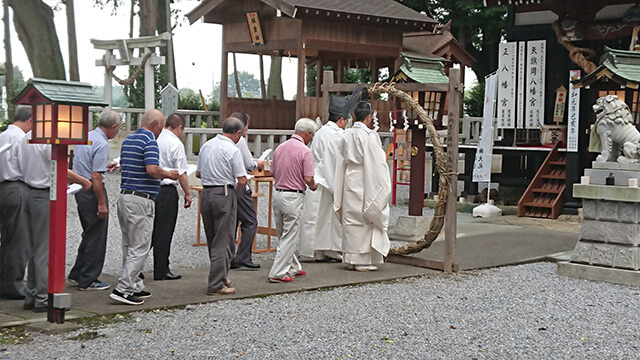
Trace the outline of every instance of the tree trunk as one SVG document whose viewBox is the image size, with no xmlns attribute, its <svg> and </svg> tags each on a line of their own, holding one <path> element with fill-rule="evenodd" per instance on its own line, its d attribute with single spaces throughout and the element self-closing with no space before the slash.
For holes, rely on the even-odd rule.
<svg viewBox="0 0 640 360">
<path fill-rule="evenodd" d="M 9 4 L 13 10 L 14 14 L 14 24 L 20 40 L 23 45 L 31 66 L 34 77 L 38 77 L 48 79 L 65 79 L 65 69 L 57 35 L 53 20 L 53 12 L 51 8 L 41 0 L 10 0 Z"/>
<path fill-rule="evenodd" d="M 259 55 L 260 73 L 260 81 L 261 97 L 262 99 L 266 99 L 267 94 L 266 93 L 265 79 L 264 72 L 264 64 L 263 55 L 261 54 Z"/>
<path fill-rule="evenodd" d="M 139 2 L 139 8 L 140 30 L 139 34 L 141 37 L 146 36 L 154 36 L 156 32 L 157 24 L 158 0 L 145 0 Z"/>
<path fill-rule="evenodd" d="M 171 37 L 166 47 L 160 47 L 160 55 L 166 57 L 166 72 L 162 72 L 162 85 L 164 86 L 169 82 L 178 87 L 176 80 L 176 74 L 173 46 L 173 38 Z M 171 15 L 170 0 L 158 0 L 157 19 L 157 29 L 158 35 L 167 32 L 172 33 Z"/>
<path fill-rule="evenodd" d="M 5 75 L 5 85 L 7 101 L 7 118 L 11 120 L 14 114 L 14 107 L 10 100 L 16 95 L 12 92 L 13 74 L 13 70 L 10 35 L 9 8 L 8 0 L 3 0 L 3 13 L 4 31 L 5 63 L 6 72 Z"/>
<path fill-rule="evenodd" d="M 135 18 L 135 8 L 136 0 L 131 0 L 130 3 L 130 9 L 129 28 L 129 38 L 133 38 L 134 16 Z"/>
<path fill-rule="evenodd" d="M 76 28 L 75 23 L 74 0 L 65 0 L 67 23 L 68 42 L 69 60 L 69 76 L 70 80 L 75 81 L 79 81 L 80 79 L 79 75 L 78 54 L 77 47 Z"/>
<path fill-rule="evenodd" d="M 234 77 L 236 86 L 237 96 L 238 98 L 242 98 L 241 87 L 239 81 L 239 77 L 237 69 L 236 56 L 236 52 L 232 53 L 233 63 L 234 73 Z"/>
<path fill-rule="evenodd" d="M 283 88 L 281 75 L 282 71 L 282 57 L 276 56 L 272 56 L 271 58 L 270 73 L 268 81 L 268 98 L 284 99 L 283 92 Z"/>
</svg>

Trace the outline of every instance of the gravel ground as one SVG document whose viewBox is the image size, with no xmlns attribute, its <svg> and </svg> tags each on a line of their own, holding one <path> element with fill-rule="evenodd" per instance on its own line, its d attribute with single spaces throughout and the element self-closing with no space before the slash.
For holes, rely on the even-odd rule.
<svg viewBox="0 0 640 360">
<path fill-rule="evenodd" d="M 21 345 L 3 345 L 0 357 L 20 359 L 41 358 L 45 353 L 50 359 L 113 358 L 147 359 L 168 358 L 326 359 L 330 358 L 391 359 L 576 359 L 584 358 L 637 359 L 640 348 L 640 314 L 637 310 L 638 288 L 580 280 L 558 276 L 555 263 L 534 264 L 467 272 L 449 276 L 440 274 L 387 283 L 365 285 L 241 300 L 227 300 L 201 305 L 192 305 L 184 309 L 134 313 L 129 316 L 119 316 L 121 321 L 62 335 L 30 334 Z M 80 335 L 94 338 L 90 340 L 72 340 Z"/>
<path fill-rule="evenodd" d="M 195 247 L 191 245 L 196 242 L 197 232 L 197 193 L 192 190 L 193 204 L 189 209 L 180 208 L 176 227 L 173 239 L 170 258 L 172 271 L 179 274 L 179 269 L 209 267 L 209 261 L 206 246 Z M 106 258 L 103 273 L 115 275 L 120 275 L 122 263 L 121 233 L 117 215 L 117 202 L 119 191 L 120 173 L 108 173 L 106 185 L 109 199 L 110 219 Z M 68 198 L 67 235 L 67 252 L 66 256 L 67 274 L 75 261 L 78 246 L 81 239 L 82 228 L 77 213 L 77 208 L 74 196 Z M 268 214 L 267 210 L 268 196 L 259 197 L 258 209 L 259 211 L 258 218 L 260 226 L 265 226 L 268 222 Z M 408 205 L 397 205 L 391 207 L 390 218 L 390 224 L 396 224 L 398 216 L 408 214 Z M 404 204 L 404 200 L 408 197 L 408 186 L 398 186 L 397 204 Z M 268 259 L 272 260 L 276 253 L 253 254 L 254 261 L 258 263 Z M 267 240 L 266 235 L 258 235 L 257 242 L 257 248 L 265 248 Z M 153 257 L 151 253 L 143 271 L 153 273 Z M 471 215 L 460 213 L 458 217 L 458 222 L 472 220 Z M 268 195 L 268 187 L 265 183 L 260 186 L 260 192 Z M 425 208 L 424 216 L 431 217 L 434 212 L 430 209 Z M 201 241 L 206 242 L 204 235 L 204 229 L 201 231 Z M 406 244 L 401 242 L 393 242 L 392 246 Z M 271 247 L 277 246 L 277 236 L 273 242 Z"/>
</svg>

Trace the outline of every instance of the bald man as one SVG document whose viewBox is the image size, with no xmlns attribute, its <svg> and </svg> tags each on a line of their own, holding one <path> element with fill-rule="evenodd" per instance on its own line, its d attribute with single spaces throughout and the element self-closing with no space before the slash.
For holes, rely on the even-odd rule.
<svg viewBox="0 0 640 360">
<path fill-rule="evenodd" d="M 151 293 L 145 291 L 143 281 L 139 276 L 147 258 L 150 249 L 155 211 L 155 198 L 159 195 L 161 179 L 167 178 L 177 180 L 179 175 L 177 170 L 165 171 L 159 165 L 159 151 L 156 139 L 161 133 L 165 123 L 165 116 L 159 110 L 148 110 L 143 116 L 140 128 L 125 139 L 121 148 L 121 189 L 117 207 L 118 217 L 122 233 L 123 265 L 122 273 L 117 286 L 110 295 L 111 299 L 130 305 L 141 305 L 145 298 L 151 297 Z"/>
</svg>

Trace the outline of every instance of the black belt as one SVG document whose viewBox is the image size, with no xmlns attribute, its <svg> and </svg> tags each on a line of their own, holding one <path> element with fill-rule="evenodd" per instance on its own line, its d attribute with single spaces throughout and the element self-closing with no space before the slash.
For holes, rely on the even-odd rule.
<svg viewBox="0 0 640 360">
<path fill-rule="evenodd" d="M 227 187 L 231 189 L 232 189 L 236 186 L 227 184 L 228 185 L 203 185 L 203 188 L 222 188 Z"/>
<path fill-rule="evenodd" d="M 131 195 L 153 200 L 154 198 L 155 197 L 150 194 L 145 192 L 136 191 L 127 189 L 121 189 L 120 193 L 122 194 Z"/>
<path fill-rule="evenodd" d="M 283 192 L 292 192 L 297 193 L 304 194 L 304 190 L 285 189 L 276 189 L 276 191 Z"/>
</svg>

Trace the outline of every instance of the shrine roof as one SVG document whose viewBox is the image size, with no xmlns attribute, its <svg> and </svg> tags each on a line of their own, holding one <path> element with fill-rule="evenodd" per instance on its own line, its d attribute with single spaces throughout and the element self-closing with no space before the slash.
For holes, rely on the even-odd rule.
<svg viewBox="0 0 640 360">
<path fill-rule="evenodd" d="M 438 22 L 421 13 L 418 12 L 393 0 L 352 0 L 348 1 L 342 0 L 260 0 L 264 3 L 272 7 L 293 18 L 302 13 L 303 10 L 315 10 L 346 14 L 364 17 L 370 16 L 379 19 L 383 19 L 404 20 L 413 23 L 417 23 L 419 28 L 424 28 L 431 27 L 439 23 Z M 205 0 L 199 5 L 187 14 L 190 23 L 193 23 L 208 13 L 213 11 L 225 2 L 230 0 Z"/>
<path fill-rule="evenodd" d="M 403 37 L 403 49 L 405 53 L 416 53 L 428 58 L 439 57 L 455 57 L 454 62 L 469 66 L 476 61 L 472 55 L 468 53 L 452 34 L 449 30 L 441 33 L 436 33 L 424 31 L 418 32 L 405 33 Z M 453 48 L 447 48 L 448 44 Z"/>
<path fill-rule="evenodd" d="M 403 52 L 401 55 L 401 65 L 392 78 L 394 82 L 402 80 L 406 82 L 412 82 L 426 84 L 435 84 L 448 83 L 449 79 L 445 72 L 443 63 L 441 58 L 429 58 L 415 54 Z"/>
<path fill-rule="evenodd" d="M 581 79 L 573 82 L 574 87 L 580 87 L 587 86 L 605 77 L 621 85 L 629 88 L 638 89 L 640 82 L 640 52 L 614 49 L 605 46 L 605 53 L 601 58 L 601 65 L 595 70 Z"/>
<path fill-rule="evenodd" d="M 97 95 L 91 84 L 81 82 L 58 80 L 53 80 L 37 78 L 29 79 L 27 84 L 20 94 L 15 97 L 13 101 L 16 103 L 25 103 L 22 98 L 33 88 L 45 98 L 53 102 L 62 103 L 82 104 L 104 106 L 109 106 L 101 97 Z"/>
</svg>

